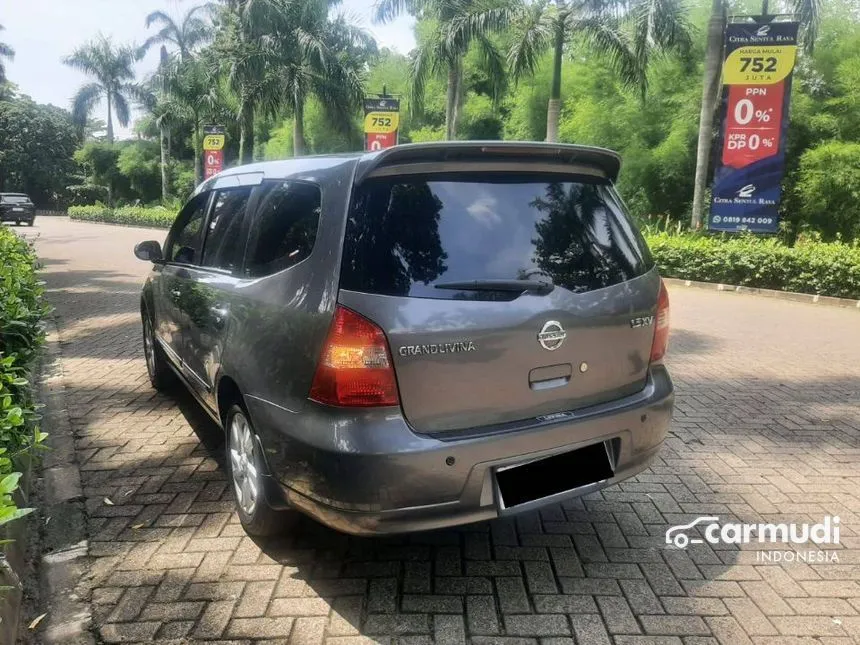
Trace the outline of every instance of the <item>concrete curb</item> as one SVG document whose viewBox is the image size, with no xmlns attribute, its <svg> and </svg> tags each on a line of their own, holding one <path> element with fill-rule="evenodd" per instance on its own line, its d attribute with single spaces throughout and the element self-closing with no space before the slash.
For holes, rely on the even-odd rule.
<svg viewBox="0 0 860 645">
<path fill-rule="evenodd" d="M 664 278 L 665 283 L 670 286 L 683 287 L 689 287 L 753 295 L 791 301 L 847 308 L 854 308 L 860 310 L 860 300 L 833 297 L 801 293 L 715 283 L 669 278 Z"/>
<path fill-rule="evenodd" d="M 91 645 L 95 642 L 89 630 L 92 621 L 89 602 L 80 595 L 79 586 L 85 575 L 88 559 L 88 543 L 86 537 L 86 518 L 79 467 L 76 460 L 73 432 L 70 425 L 62 370 L 59 335 L 55 321 L 49 319 L 42 376 L 39 386 L 39 399 L 44 405 L 42 426 L 50 435 L 48 441 L 51 450 L 45 453 L 43 461 L 44 492 L 43 513 L 47 523 L 43 530 L 42 553 L 39 571 L 41 604 L 47 615 L 40 627 L 39 642 L 45 645 Z"/>
</svg>

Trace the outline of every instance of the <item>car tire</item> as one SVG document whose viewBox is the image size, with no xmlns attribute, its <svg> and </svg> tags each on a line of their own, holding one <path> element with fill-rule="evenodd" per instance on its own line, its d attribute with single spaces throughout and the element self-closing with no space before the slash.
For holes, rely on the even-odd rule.
<svg viewBox="0 0 860 645">
<path fill-rule="evenodd" d="M 168 364 L 167 358 L 155 338 L 151 320 L 148 314 L 144 311 L 142 318 L 144 354 L 148 375 L 153 388 L 162 392 L 170 390 L 176 383 L 176 376 Z"/>
<path fill-rule="evenodd" d="M 15 221 L 15 225 L 20 227 L 21 221 L 16 219 Z"/>
<path fill-rule="evenodd" d="M 289 514 L 272 508 L 267 501 L 264 488 L 265 466 L 260 445 L 246 410 L 238 404 L 233 404 L 228 411 L 225 424 L 225 448 L 228 477 L 232 486 L 237 510 L 241 523 L 249 535 L 262 537 L 275 535 L 283 531 Z"/>
<path fill-rule="evenodd" d="M 34 219 L 32 219 L 28 221 L 27 225 L 31 227 L 34 226 Z"/>
</svg>

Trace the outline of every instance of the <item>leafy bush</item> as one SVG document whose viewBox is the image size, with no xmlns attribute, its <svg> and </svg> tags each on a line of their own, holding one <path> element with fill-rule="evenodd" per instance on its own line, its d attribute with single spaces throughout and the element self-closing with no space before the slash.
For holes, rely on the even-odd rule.
<svg viewBox="0 0 860 645">
<path fill-rule="evenodd" d="M 315 98 L 311 98 L 305 106 L 304 133 L 306 149 L 306 154 L 326 154 L 362 150 L 364 143 L 358 118 L 342 124 L 340 128 L 336 127 L 322 104 Z M 293 158 L 293 119 L 289 118 L 283 121 L 271 131 L 271 135 L 267 142 L 261 145 L 261 156 L 267 161 Z M 363 125 L 363 119 L 359 122 Z"/>
<path fill-rule="evenodd" d="M 411 141 L 415 143 L 435 141 L 445 141 L 445 127 L 443 126 L 436 127 L 428 126 L 423 127 L 411 130 L 410 135 Z"/>
<path fill-rule="evenodd" d="M 174 196 L 172 198 L 173 203 L 178 203 L 177 212 L 182 203 L 184 203 L 195 189 L 196 185 L 193 162 L 183 161 L 172 161 L 170 169 L 170 185 Z M 171 207 L 171 203 L 165 203 L 164 206 Z"/>
<path fill-rule="evenodd" d="M 499 140 L 503 138 L 503 131 L 504 125 L 501 119 L 497 114 L 496 106 L 490 97 L 471 93 L 467 96 L 463 107 L 458 138 L 470 140 Z"/>
<path fill-rule="evenodd" d="M 18 509 L 11 495 L 17 487 L 21 472 L 13 472 L 20 461 L 41 445 L 47 435 L 39 430 L 37 414 L 28 377 L 44 335 L 42 321 L 48 310 L 43 300 L 43 287 L 35 273 L 35 255 L 29 244 L 6 228 L 0 228 L 0 257 L 4 258 L 0 266 L 0 526 L 27 513 L 32 509 Z"/>
<path fill-rule="evenodd" d="M 860 161 L 860 144 L 831 141 L 808 150 L 802 154 L 795 189 L 797 195 L 801 221 L 806 222 L 813 230 L 820 231 L 825 240 L 833 240 L 840 236 L 846 239 L 860 239 Z"/>
<path fill-rule="evenodd" d="M 69 215 L 71 219 L 95 222 L 122 224 L 136 226 L 162 228 L 170 228 L 176 216 L 176 211 L 161 207 L 124 207 L 113 209 L 100 205 L 94 206 L 75 206 L 69 208 Z"/>
<path fill-rule="evenodd" d="M 161 196 L 160 147 L 157 142 L 143 140 L 130 143 L 124 143 L 116 163 L 117 170 L 128 180 L 130 188 L 129 198 L 133 195 L 145 202 L 157 199 Z"/>
<path fill-rule="evenodd" d="M 663 276 L 667 277 L 815 294 L 847 298 L 860 299 L 860 245 L 836 242 L 828 243 L 811 240 L 802 240 L 791 248 L 772 238 L 765 239 L 746 236 L 727 238 L 704 235 L 687 234 L 675 235 L 665 232 L 646 232 L 646 239 Z"/>
</svg>

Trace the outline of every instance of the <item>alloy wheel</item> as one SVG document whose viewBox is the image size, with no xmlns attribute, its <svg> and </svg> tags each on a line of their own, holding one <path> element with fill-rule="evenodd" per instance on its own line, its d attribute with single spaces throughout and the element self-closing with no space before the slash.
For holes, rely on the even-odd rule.
<svg viewBox="0 0 860 645">
<path fill-rule="evenodd" d="M 249 423 L 243 414 L 237 413 L 233 416 L 230 426 L 230 445 L 229 443 L 232 476 L 237 502 L 244 513 L 249 516 L 253 514 L 257 504 L 260 487 L 259 482 L 259 474 L 254 455 L 254 438 Z"/>
<path fill-rule="evenodd" d="M 144 324 L 144 351 L 147 369 L 150 377 L 154 377 L 156 372 L 155 367 L 155 350 L 152 326 L 150 321 L 146 320 Z"/>
</svg>

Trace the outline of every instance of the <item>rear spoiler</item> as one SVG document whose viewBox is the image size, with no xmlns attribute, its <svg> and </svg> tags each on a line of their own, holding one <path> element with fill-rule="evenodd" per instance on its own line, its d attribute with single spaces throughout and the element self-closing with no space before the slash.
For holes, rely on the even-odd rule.
<svg viewBox="0 0 860 645">
<path fill-rule="evenodd" d="M 456 162 L 501 162 L 540 163 L 558 165 L 568 165 L 593 168 L 612 182 L 616 181 L 620 170 L 621 158 L 616 152 L 602 148 L 569 144 L 499 141 L 456 141 L 399 145 L 379 152 L 364 155 L 359 161 L 354 182 L 359 183 L 371 173 L 384 167 L 417 164 Z"/>
</svg>

